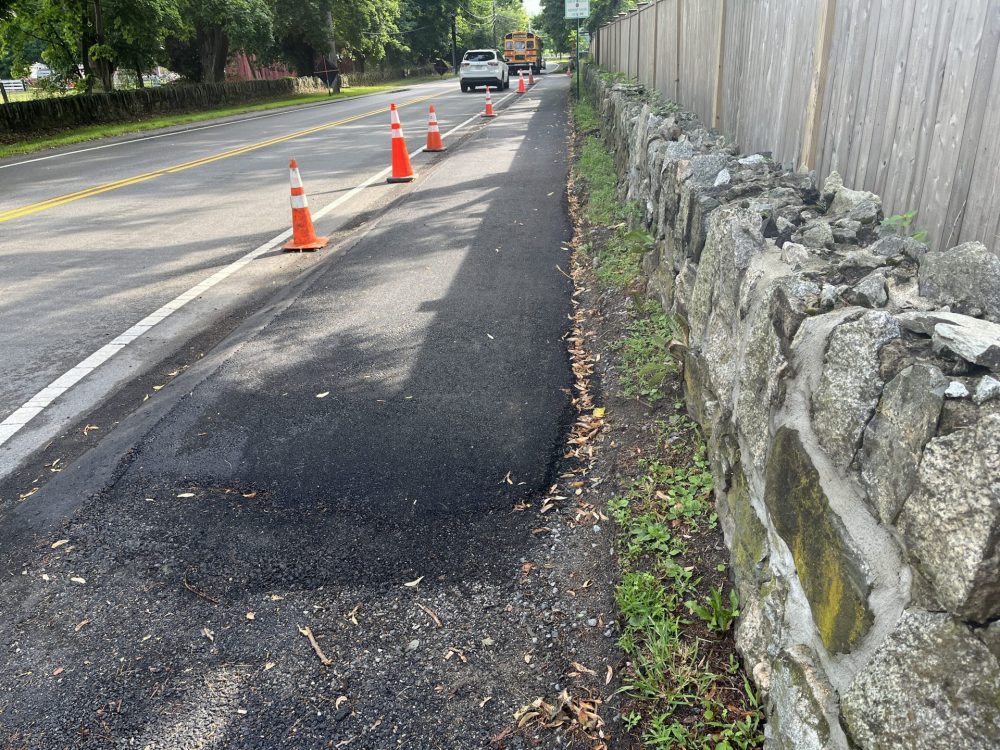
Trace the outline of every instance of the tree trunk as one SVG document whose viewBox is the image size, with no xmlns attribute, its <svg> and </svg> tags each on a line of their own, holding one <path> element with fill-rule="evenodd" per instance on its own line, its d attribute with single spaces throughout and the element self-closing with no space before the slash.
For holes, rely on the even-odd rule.
<svg viewBox="0 0 1000 750">
<path fill-rule="evenodd" d="M 140 90 L 145 87 L 141 65 L 137 63 L 135 67 L 135 71 L 137 78 L 137 86 Z"/>
<path fill-rule="evenodd" d="M 223 82 L 225 73 L 225 65 L 228 55 L 228 47 L 229 41 L 226 32 L 220 27 L 213 27 L 209 28 L 198 28 L 197 37 L 199 53 L 202 69 L 203 82 L 210 83 Z"/>
<path fill-rule="evenodd" d="M 98 74 L 101 80 L 103 90 L 106 92 L 113 90 L 113 76 L 115 67 L 112 61 L 102 58 L 95 61 Z M 94 28 L 96 39 L 96 43 L 103 46 L 105 42 L 103 20 L 103 13 L 101 0 L 94 0 Z"/>
<path fill-rule="evenodd" d="M 83 72 L 84 93 L 91 94 L 93 87 L 93 72 L 89 57 L 88 51 L 93 43 L 89 10 L 86 4 L 84 4 L 80 41 L 80 58 L 82 62 Z"/>
<path fill-rule="evenodd" d="M 0 80 L 0 96 L 2 96 L 3 103 L 8 105 L 9 101 L 8 95 L 4 86 L 2 80 Z"/>
</svg>

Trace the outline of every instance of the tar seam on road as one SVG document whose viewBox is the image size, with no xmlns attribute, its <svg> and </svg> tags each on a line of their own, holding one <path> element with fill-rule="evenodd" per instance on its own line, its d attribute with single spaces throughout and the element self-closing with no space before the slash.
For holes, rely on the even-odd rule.
<svg viewBox="0 0 1000 750">
<path fill-rule="evenodd" d="M 332 122 L 298 131 L 282 136 L 251 144 L 210 156 L 155 170 L 151 172 L 89 188 L 76 192 L 0 212 L 0 223 L 103 193 L 145 181 L 168 174 L 175 173 L 291 140 L 362 119 L 384 113 L 386 108 L 382 107 L 377 109 L 355 115 Z M 437 93 L 405 101 L 400 107 L 410 106 L 436 97 Z"/>
<path fill-rule="evenodd" d="M 0 423 L 0 445 L 1 447 L 56 399 L 110 358 L 182 307 L 290 237 L 293 230 L 288 229 L 223 268 L 144 318 L 75 366 L 37 393 Z M 391 171 L 391 166 L 375 173 L 345 194 L 313 213 L 314 220 L 321 218 L 358 194 L 372 184 L 384 178 Z M 480 113 L 476 113 L 443 135 L 447 138 L 480 118 Z M 499 100 L 497 106 L 514 96 L 512 92 Z M 417 103 L 433 97 L 422 97 L 407 104 Z M 372 113 L 366 113 L 340 122 L 358 119 Z M 410 153 L 414 155 L 424 152 L 425 146 Z M 328 125 L 314 128 L 310 132 L 332 126 Z M 151 175 L 155 176 L 166 169 Z"/>
</svg>

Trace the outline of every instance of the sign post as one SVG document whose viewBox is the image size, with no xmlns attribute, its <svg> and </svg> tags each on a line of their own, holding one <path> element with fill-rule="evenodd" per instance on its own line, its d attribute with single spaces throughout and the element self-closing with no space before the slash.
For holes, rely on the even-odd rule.
<svg viewBox="0 0 1000 750">
<path fill-rule="evenodd" d="M 577 23 L 575 63 L 576 67 L 576 96 L 578 100 L 580 96 L 580 20 L 590 16 L 589 4 L 590 0 L 565 0 L 565 19 L 576 19 Z"/>
</svg>

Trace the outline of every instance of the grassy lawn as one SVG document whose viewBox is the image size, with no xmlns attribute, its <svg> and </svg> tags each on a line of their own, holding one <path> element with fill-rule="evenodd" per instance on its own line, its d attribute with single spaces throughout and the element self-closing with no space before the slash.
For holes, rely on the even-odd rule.
<svg viewBox="0 0 1000 750">
<path fill-rule="evenodd" d="M 306 104 L 330 101 L 390 90 L 397 87 L 438 80 L 438 76 L 425 76 L 386 82 L 377 85 L 353 87 L 333 96 L 322 93 L 300 95 L 250 104 L 219 108 L 209 110 L 169 115 L 128 122 L 103 124 L 77 128 L 49 135 L 29 138 L 12 143 L 0 143 L 0 158 L 31 153 L 41 150 L 109 137 L 179 125 L 199 122 L 229 116 Z"/>
</svg>

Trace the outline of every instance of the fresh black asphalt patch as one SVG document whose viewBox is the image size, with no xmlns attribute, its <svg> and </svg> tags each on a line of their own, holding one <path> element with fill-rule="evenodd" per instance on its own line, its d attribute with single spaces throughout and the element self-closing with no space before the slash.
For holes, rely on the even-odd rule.
<svg viewBox="0 0 1000 750">
<path fill-rule="evenodd" d="M 216 352 L 214 369 L 198 374 L 199 363 L 168 386 L 174 397 L 151 409 L 115 466 L 86 464 L 109 460 L 97 447 L 26 503 L 80 506 L 60 528 L 3 548 L 0 632 L 6 648 L 0 663 L 0 748 L 423 748 L 554 747 L 557 739 L 511 733 L 513 711 L 538 695 L 555 693 L 581 639 L 602 643 L 612 637 L 607 597 L 560 618 L 531 562 L 552 559 L 557 541 L 535 511 L 516 512 L 552 485 L 569 415 L 571 375 L 563 338 L 569 325 L 571 283 L 565 274 L 570 227 L 566 212 L 566 79 L 552 77 L 437 165 L 367 235 L 316 273 L 305 288 L 261 330 Z"/>
</svg>

